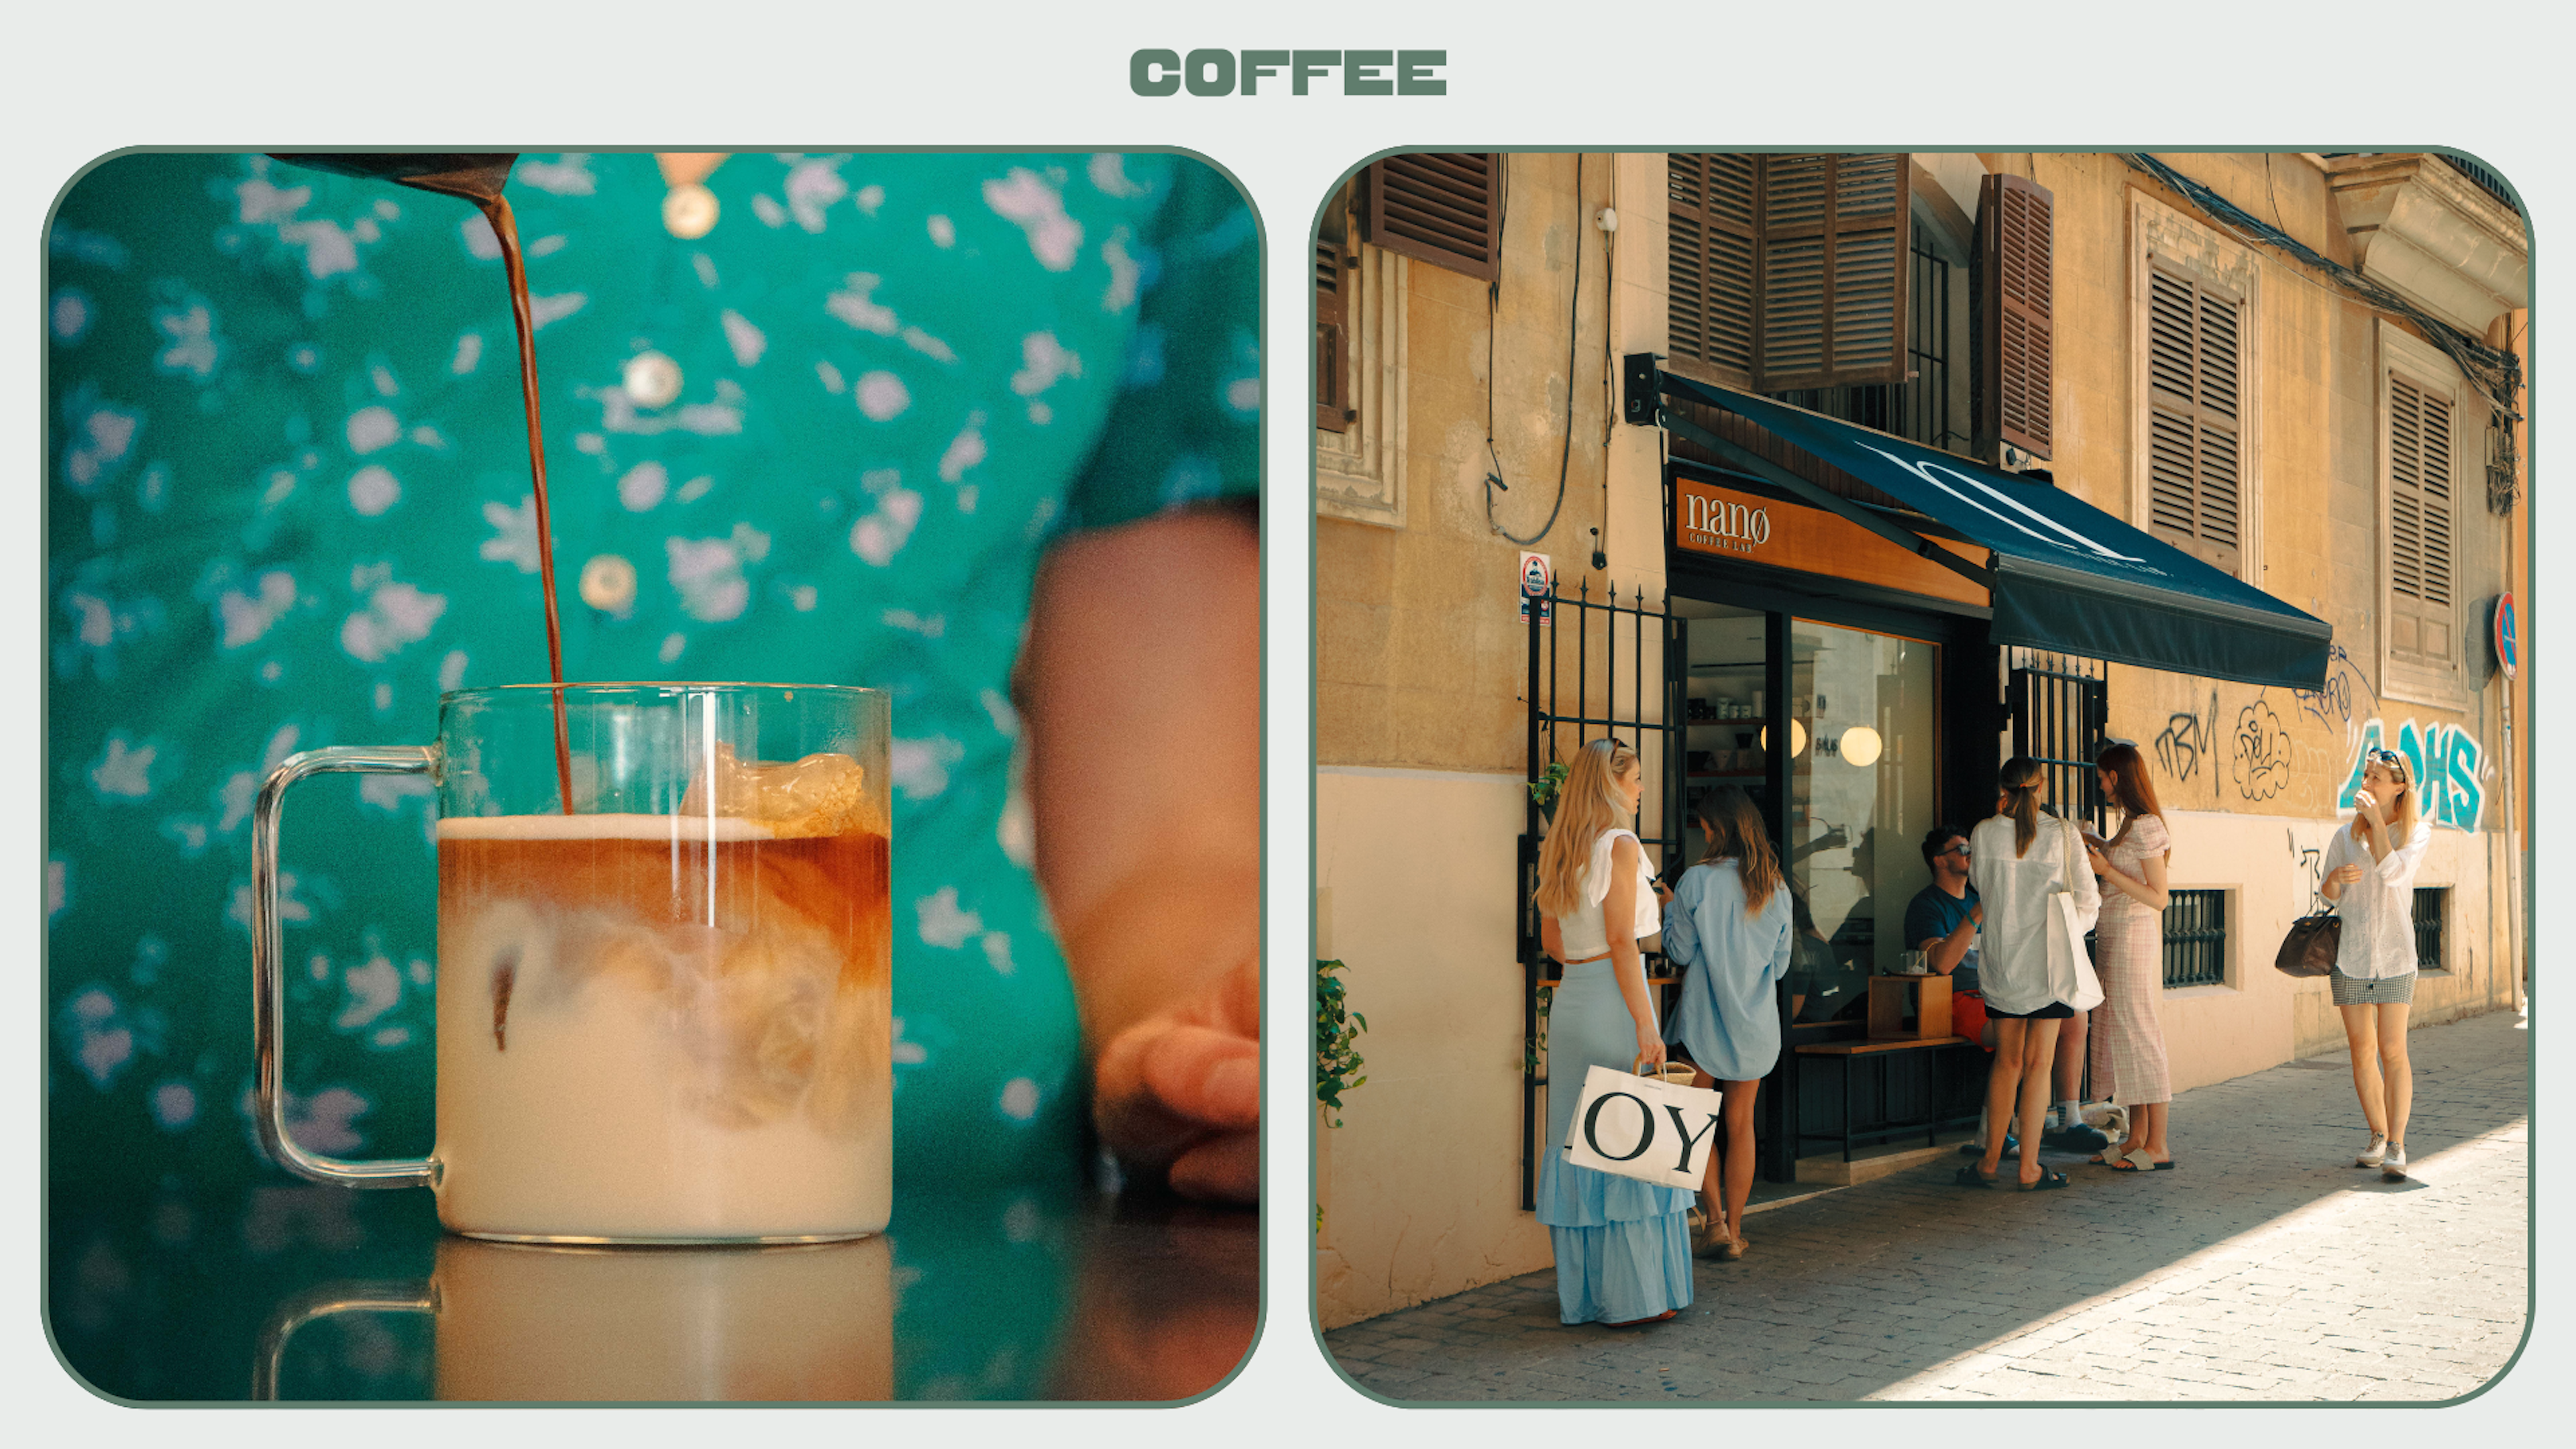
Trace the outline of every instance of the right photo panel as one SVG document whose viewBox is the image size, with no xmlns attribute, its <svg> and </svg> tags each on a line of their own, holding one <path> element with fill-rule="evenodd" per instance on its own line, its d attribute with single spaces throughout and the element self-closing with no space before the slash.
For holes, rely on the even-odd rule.
<svg viewBox="0 0 2576 1449">
<path fill-rule="evenodd" d="M 2528 714 L 2530 240 L 2517 189 L 2470 155 L 2406 152 L 1402 152 L 1367 160 L 1324 199 L 1314 222 L 1314 1314 L 1323 1351 L 1355 1388 L 1395 1402 L 2447 1402 L 2477 1393 L 2514 1360 L 2530 1322 Z"/>
</svg>

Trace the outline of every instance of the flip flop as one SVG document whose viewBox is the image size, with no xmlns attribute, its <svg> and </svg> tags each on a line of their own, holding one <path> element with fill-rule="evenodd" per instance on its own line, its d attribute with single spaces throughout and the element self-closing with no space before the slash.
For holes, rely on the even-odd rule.
<svg viewBox="0 0 2576 1449">
<path fill-rule="evenodd" d="M 2174 1170 L 2178 1165 L 2172 1158 L 2161 1162 L 2141 1158 L 2130 1158 L 2112 1165 L 2115 1171 L 2131 1173 Z"/>
<path fill-rule="evenodd" d="M 1954 1179 L 1954 1184 L 1961 1187 L 1978 1188 L 1995 1188 L 1998 1184 L 1999 1172 L 1995 1174 L 1983 1173 L 1973 1166 L 1963 1166 L 1958 1169 Z"/>
<path fill-rule="evenodd" d="M 2066 1174 L 2057 1171 L 2044 1169 L 2040 1178 L 2033 1182 L 2023 1183 L 2016 1181 L 2013 1185 L 2018 1191 L 2031 1192 L 2066 1189 L 2070 1184 Z"/>
<path fill-rule="evenodd" d="M 2097 1154 L 2087 1160 L 2091 1164 L 2108 1166 L 2120 1171 L 2128 1156 L 2126 1152 L 2114 1147 Z"/>
</svg>

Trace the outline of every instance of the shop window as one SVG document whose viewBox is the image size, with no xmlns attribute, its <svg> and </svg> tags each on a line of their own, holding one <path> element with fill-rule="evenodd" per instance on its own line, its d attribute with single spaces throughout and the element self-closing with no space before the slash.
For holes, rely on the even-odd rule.
<svg viewBox="0 0 2576 1449">
<path fill-rule="evenodd" d="M 1503 156 L 1499 153 L 1421 153 L 1387 157 L 1366 167 L 1361 176 L 1360 212 L 1365 240 L 1387 250 L 1489 282 L 1498 279 L 1502 226 Z"/>
<path fill-rule="evenodd" d="M 1688 376 L 1761 393 L 1904 383 L 1909 284 L 1912 277 L 1911 163 L 1903 153 L 1763 155 L 1674 153 L 1667 156 L 1668 366 Z"/>
<path fill-rule="evenodd" d="M 2169 988 L 2224 984 L 2227 936 L 2227 892 L 2222 889 L 2179 889 L 2171 891 L 2169 905 L 2163 916 L 2163 985 Z"/>
<path fill-rule="evenodd" d="M 2449 891 L 2447 887 L 2418 888 L 2413 892 L 2412 921 L 2418 969 L 2424 971 L 2446 971 L 2445 928 Z"/>
<path fill-rule="evenodd" d="M 2144 193 L 2133 193 L 2132 261 L 2134 429 L 2132 519 L 2157 538 L 2234 576 L 2260 582 L 2260 468 L 2256 352 L 2259 265 L 2251 251 Z"/>
<path fill-rule="evenodd" d="M 2386 564 L 2385 649 L 2391 687 L 2402 695 L 2440 700 L 2458 691 L 2462 650 L 2457 555 L 2460 392 L 2456 372 L 2431 348 L 2383 323 L 2381 381 L 2381 472 Z"/>
<path fill-rule="evenodd" d="M 1316 507 L 1322 515 L 1393 527 L 1404 522 L 1408 256 L 1387 248 L 1358 241 L 1349 208 L 1357 183 L 1345 190 L 1344 203 L 1328 209 L 1315 246 Z"/>
</svg>

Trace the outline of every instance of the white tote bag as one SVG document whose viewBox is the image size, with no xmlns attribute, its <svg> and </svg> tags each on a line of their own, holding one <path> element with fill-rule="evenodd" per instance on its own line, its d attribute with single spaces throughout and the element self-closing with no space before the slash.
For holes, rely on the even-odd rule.
<svg viewBox="0 0 2576 1449">
<path fill-rule="evenodd" d="M 2090 1010 L 2105 998 L 2084 942 L 2084 930 L 2079 921 L 2075 893 L 2071 890 L 2076 871 L 2086 868 L 2076 852 L 2076 828 L 2070 823 L 2060 821 L 2066 874 L 2065 884 L 2049 893 L 2047 925 L 2050 997 L 2080 1011 Z"/>
<path fill-rule="evenodd" d="M 1704 1181 L 1708 1152 L 1717 1140 L 1722 1098 L 1718 1091 L 1633 1075 L 1597 1063 L 1589 1067 L 1564 1146 L 1569 1164 L 1672 1188 L 1695 1189 Z"/>
</svg>

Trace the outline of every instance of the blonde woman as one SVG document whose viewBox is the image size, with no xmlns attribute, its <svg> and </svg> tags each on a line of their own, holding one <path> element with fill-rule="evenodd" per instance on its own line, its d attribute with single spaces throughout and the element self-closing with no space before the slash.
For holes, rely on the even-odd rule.
<svg viewBox="0 0 2576 1449">
<path fill-rule="evenodd" d="M 2089 930 L 2100 909 L 2099 885 L 2087 869 L 2073 824 L 2041 812 L 2047 791 L 2044 769 L 2031 757 L 2017 756 L 2004 763 L 1999 778 L 1998 814 L 1975 825 L 1970 836 L 1970 882 L 1982 902 L 1981 984 L 1988 1015 L 1999 1033 L 1988 1088 L 1985 1147 L 1976 1165 L 1959 1169 L 1957 1180 L 1962 1186 L 1997 1186 L 2002 1148 L 2018 1108 L 2019 1188 L 2028 1191 L 2064 1189 L 2069 1183 L 2064 1173 L 2042 1169 L 2038 1159 L 2042 1114 L 2046 1111 L 2059 1024 L 2094 1001 L 2077 1002 L 2077 984 L 2050 971 L 2048 940 L 2054 893 L 2063 889 L 2074 894 L 2078 931 Z"/>
<path fill-rule="evenodd" d="M 2167 872 L 2171 841 L 2142 755 L 2133 743 L 2117 742 L 2106 746 L 2096 759 L 2101 790 L 2122 811 L 2122 827 L 2109 840 L 2085 839 L 2091 868 L 2105 886 L 2097 931 L 2099 976 L 2105 997 L 2091 1024 L 2091 1069 L 2097 1091 L 2127 1107 L 2127 1137 L 2091 1159 L 2120 1172 L 2174 1170 L 2168 1137 L 2170 1074 L 2159 1012 L 2163 982 L 2162 913 L 2170 903 Z"/>
<path fill-rule="evenodd" d="M 1625 745 L 1605 738 L 1580 749 L 1560 790 L 1556 816 L 1541 849 L 1535 903 L 1542 916 L 1542 945 L 1565 968 L 1551 1005 L 1548 1029 L 1549 1129 L 1537 1187 L 1537 1218 L 1551 1230 L 1563 1323 L 1601 1322 L 1620 1328 L 1668 1320 L 1692 1301 L 1688 1192 L 1571 1165 L 1562 1150 L 1588 1068 L 1596 1063 L 1634 1072 L 1661 1065 L 1666 1056 L 1637 941 L 1659 929 L 1657 901 L 1639 839 L 1621 823 L 1634 817 L 1644 788 L 1637 755 Z"/>
<path fill-rule="evenodd" d="M 1695 1250 L 1737 1260 L 1745 1253 L 1742 1222 L 1755 1164 L 1754 1108 L 1759 1086 L 1780 1058 L 1781 1038 L 1776 988 L 1790 968 L 1795 941 L 1791 898 L 1759 812 L 1743 790 L 1730 786 L 1714 792 L 1701 803 L 1699 821 L 1710 845 L 1702 861 L 1684 874 L 1667 904 L 1663 942 L 1666 959 L 1689 969 L 1666 1037 L 1694 1067 L 1693 1085 L 1721 1089 L 1723 1139 L 1710 1156 L 1702 1198 L 1708 1228 Z"/>
<path fill-rule="evenodd" d="M 2419 817 L 2419 803 L 2406 756 L 2375 747 L 2366 753 L 2364 774 L 2349 825 L 2335 833 L 2321 861 L 2323 896 L 2336 905 L 2342 924 L 2330 995 L 2345 1023 L 2354 1085 L 2372 1136 L 2354 1165 L 2381 1168 L 2384 1181 L 2406 1179 L 2405 1131 L 2411 1108 L 2411 1068 L 2407 1048 L 2408 1019 L 2418 967 L 2412 929 L 2412 887 L 2430 840 L 2430 823 Z"/>
</svg>

